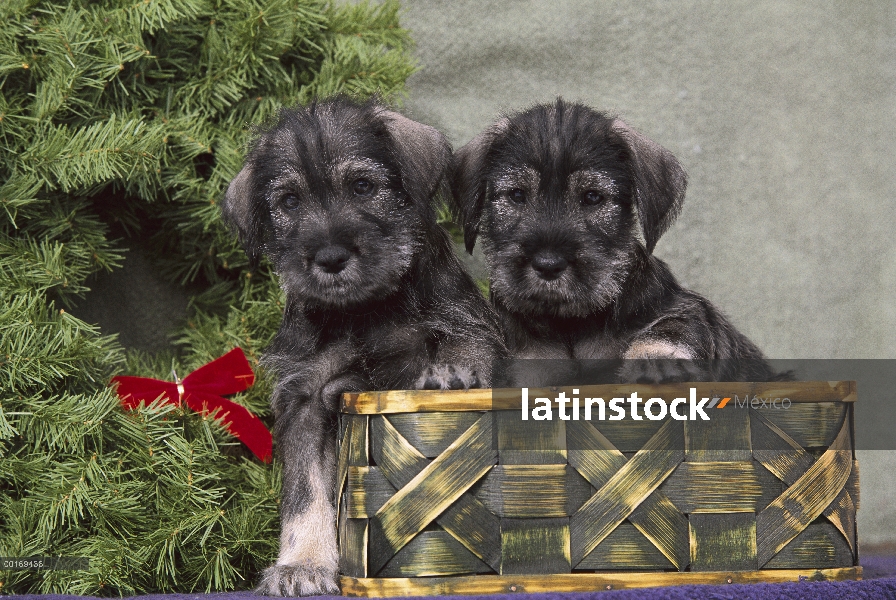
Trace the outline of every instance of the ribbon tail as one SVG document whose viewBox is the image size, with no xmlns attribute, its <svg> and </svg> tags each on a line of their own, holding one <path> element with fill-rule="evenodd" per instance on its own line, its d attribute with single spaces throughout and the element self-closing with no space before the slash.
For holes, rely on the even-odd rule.
<svg viewBox="0 0 896 600">
<path fill-rule="evenodd" d="M 216 395 L 198 392 L 188 391 L 183 401 L 193 410 L 205 415 L 215 412 L 214 418 L 220 421 L 227 430 L 244 444 L 261 460 L 267 463 L 272 461 L 272 437 L 270 432 L 259 418 L 251 413 L 244 407 L 231 401 Z"/>
</svg>

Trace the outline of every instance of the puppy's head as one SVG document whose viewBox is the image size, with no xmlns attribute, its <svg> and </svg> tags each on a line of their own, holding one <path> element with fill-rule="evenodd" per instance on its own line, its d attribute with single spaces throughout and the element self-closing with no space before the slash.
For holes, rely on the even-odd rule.
<svg viewBox="0 0 896 600">
<path fill-rule="evenodd" d="M 258 136 L 251 147 L 242 170 L 230 184 L 221 208 L 226 222 L 238 232 L 242 244 L 253 263 L 264 253 L 270 258 L 288 295 L 320 308 L 348 308 L 382 298 L 395 291 L 421 249 L 427 228 L 436 221 L 430 198 L 444 178 L 450 158 L 450 146 L 436 129 L 412 121 L 373 102 L 359 104 L 345 98 L 335 98 L 302 108 L 282 111 L 274 124 Z"/>
<path fill-rule="evenodd" d="M 638 222 L 648 253 L 677 216 L 684 198 L 687 176 L 670 152 L 628 127 L 625 123 L 584 106 L 559 100 L 555 104 L 541 105 L 498 121 L 455 154 L 451 184 L 454 201 L 463 223 L 467 251 L 471 251 L 479 235 L 490 270 L 492 290 L 510 310 L 531 314 L 546 314 L 565 317 L 584 316 L 607 306 L 618 294 L 633 265 L 634 251 L 639 242 Z"/>
</svg>

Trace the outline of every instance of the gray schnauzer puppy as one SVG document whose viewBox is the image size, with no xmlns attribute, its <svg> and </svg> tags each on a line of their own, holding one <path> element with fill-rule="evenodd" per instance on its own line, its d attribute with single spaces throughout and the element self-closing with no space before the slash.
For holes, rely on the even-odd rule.
<svg viewBox="0 0 896 600">
<path fill-rule="evenodd" d="M 564 359 L 648 359 L 625 361 L 618 372 L 626 381 L 714 380 L 731 378 L 760 380 L 771 375 L 759 349 L 735 329 L 708 300 L 680 286 L 664 262 L 651 255 L 657 241 L 675 219 L 685 198 L 686 174 L 673 154 L 616 119 L 581 105 L 559 100 L 501 119 L 455 153 L 451 186 L 456 206 L 462 220 L 467 250 L 471 253 L 478 235 L 490 272 L 492 300 L 500 316 L 508 347 L 515 358 Z"/>
<path fill-rule="evenodd" d="M 443 187 L 451 153 L 446 139 L 435 129 L 408 119 L 373 102 L 359 104 L 343 97 L 281 112 L 277 121 L 254 141 L 243 168 L 229 186 L 222 208 L 225 220 L 237 230 L 247 253 L 254 262 L 263 254 L 271 259 L 287 298 L 282 324 L 263 361 L 279 377 L 273 396 L 276 447 L 283 465 L 280 550 L 277 563 L 264 571 L 258 591 L 270 595 L 309 595 L 338 592 L 335 499 L 337 404 L 343 392 L 390 389 L 452 389 L 489 386 L 492 357 L 505 353 L 497 318 L 461 265 L 448 235 L 437 223 L 432 199 Z"/>
</svg>

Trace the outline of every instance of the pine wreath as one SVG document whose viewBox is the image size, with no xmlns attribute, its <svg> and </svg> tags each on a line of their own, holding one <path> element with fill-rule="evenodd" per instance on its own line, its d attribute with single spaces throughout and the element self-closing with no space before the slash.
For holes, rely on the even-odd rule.
<svg viewBox="0 0 896 600">
<path fill-rule="evenodd" d="M 153 592 L 251 588 L 254 576 L 276 556 L 278 469 L 252 458 L 214 420 L 171 405 L 155 404 L 132 413 L 123 411 L 108 379 L 122 373 L 169 379 L 172 369 L 185 374 L 239 345 L 253 363 L 281 320 L 281 297 L 273 276 L 265 265 L 250 273 L 244 254 L 220 222 L 216 203 L 240 166 L 250 124 L 265 122 L 278 108 L 339 92 L 397 100 L 413 70 L 408 33 L 399 26 L 397 1 L 341 5 L 315 0 L 133 0 L 75 1 L 5 0 L 0 6 L 0 340 L 0 557 L 63 556 L 90 558 L 88 571 L 0 571 L 0 593 L 60 593 L 119 595 Z M 92 274 L 118 268 L 129 245 L 145 244 L 164 276 L 190 289 L 189 320 L 166 351 L 152 354 L 124 350 L 117 340 L 67 312 L 89 288 Z M 267 418 L 269 383 L 263 379 L 233 400 Z"/>
</svg>

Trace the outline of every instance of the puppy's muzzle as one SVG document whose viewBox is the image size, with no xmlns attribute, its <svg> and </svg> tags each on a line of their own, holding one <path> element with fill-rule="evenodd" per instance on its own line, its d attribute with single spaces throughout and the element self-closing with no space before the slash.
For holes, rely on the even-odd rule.
<svg viewBox="0 0 896 600">
<path fill-rule="evenodd" d="M 548 281 L 554 280 L 561 276 L 563 272 L 567 269 L 569 262 L 565 257 L 553 250 L 541 250 L 531 259 L 531 265 L 533 269 L 541 279 Z"/>
<path fill-rule="evenodd" d="M 315 253 L 313 261 L 322 271 L 332 274 L 336 274 L 340 272 L 345 268 L 352 256 L 351 251 L 343 246 L 339 245 L 330 245 L 322 248 Z"/>
</svg>

